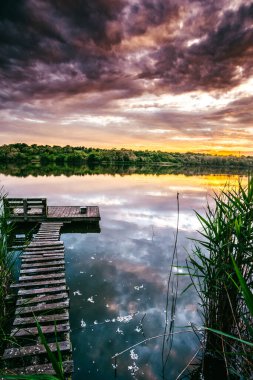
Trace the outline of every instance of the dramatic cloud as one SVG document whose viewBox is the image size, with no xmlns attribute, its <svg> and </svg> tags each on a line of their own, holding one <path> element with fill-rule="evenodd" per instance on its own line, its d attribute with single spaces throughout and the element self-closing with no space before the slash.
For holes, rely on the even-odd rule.
<svg viewBox="0 0 253 380">
<path fill-rule="evenodd" d="M 253 2 L 240 0 L 222 0 L 218 2 L 194 0 L 88 0 L 10 0 L 0 4 L 0 135 L 1 143 L 24 141 L 30 143 L 56 143 L 63 144 L 80 142 L 84 145 L 152 148 L 172 150 L 213 150 L 251 151 L 253 136 L 252 118 L 253 64 L 252 46 L 253 36 Z"/>
</svg>

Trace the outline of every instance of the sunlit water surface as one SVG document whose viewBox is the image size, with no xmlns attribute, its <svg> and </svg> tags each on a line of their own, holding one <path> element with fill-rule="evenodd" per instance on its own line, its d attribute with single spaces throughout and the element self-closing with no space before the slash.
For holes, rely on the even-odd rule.
<svg viewBox="0 0 253 380">
<path fill-rule="evenodd" d="M 161 378 L 162 369 L 161 358 L 162 338 L 155 338 L 130 348 L 145 339 L 163 334 L 165 319 L 166 289 L 176 232 L 177 212 L 177 192 L 180 200 L 179 233 L 177 248 L 179 265 L 185 265 L 185 260 L 192 247 L 191 237 L 195 237 L 199 226 L 193 210 L 203 213 L 207 200 L 212 191 L 222 189 L 229 180 L 231 185 L 239 179 L 235 176 L 230 176 L 138 175 L 124 176 L 116 175 L 28 177 L 22 178 L 0 175 L 0 183 L 11 197 L 47 197 L 49 205 L 99 205 L 101 216 L 100 233 L 74 233 L 62 234 L 61 239 L 65 242 L 67 283 L 70 289 L 70 312 L 71 334 L 75 371 L 73 379 L 100 380 L 114 379 L 115 373 L 113 356 L 129 348 L 130 349 L 118 357 L 116 375 L 120 380 L 134 379 L 157 380 Z M 187 332 L 190 322 L 201 324 L 197 295 L 193 289 L 179 295 L 189 282 L 187 275 L 179 278 L 179 289 L 175 319 L 175 334 L 172 348 L 166 368 L 166 377 L 172 380 L 176 378 L 199 348 L 199 342 L 193 333 Z M 169 298 L 171 304 L 172 294 Z"/>
</svg>

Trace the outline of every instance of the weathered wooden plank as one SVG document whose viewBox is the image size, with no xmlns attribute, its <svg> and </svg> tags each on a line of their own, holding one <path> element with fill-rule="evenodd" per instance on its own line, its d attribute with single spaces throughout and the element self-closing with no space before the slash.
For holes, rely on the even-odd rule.
<svg viewBox="0 0 253 380">
<path fill-rule="evenodd" d="M 56 246 L 60 245 L 63 246 L 63 241 L 52 242 L 50 241 L 47 245 L 47 243 L 43 241 L 44 242 L 38 243 L 40 242 L 36 243 L 31 242 L 29 245 L 29 248 L 37 248 L 43 246 L 43 247 L 50 246 L 50 247 L 52 246 Z"/>
<path fill-rule="evenodd" d="M 56 248 L 61 247 L 63 246 L 63 242 L 59 240 L 55 241 L 50 241 L 52 240 L 47 241 L 45 240 L 41 241 L 41 240 L 38 242 L 34 242 L 32 245 L 30 242 L 30 245 L 26 247 L 30 249 L 38 249 L 50 247 L 51 248 L 55 247 Z"/>
<path fill-rule="evenodd" d="M 34 365 L 25 367 L 17 368 L 11 370 L 11 374 L 22 375 L 41 374 L 54 375 L 56 374 L 51 364 L 41 364 L 39 365 Z M 73 361 L 63 361 L 62 364 L 65 375 L 70 375 L 74 370 Z"/>
<path fill-rule="evenodd" d="M 39 268 L 25 269 L 21 269 L 20 272 L 22 274 L 27 274 L 47 272 L 51 272 L 62 271 L 64 270 L 64 266 L 62 265 L 58 265 L 60 266 L 56 266 L 49 268 Z"/>
<path fill-rule="evenodd" d="M 41 226 L 49 226 L 47 225 L 51 226 L 56 225 L 61 226 L 64 224 L 60 222 L 43 222 L 42 221 Z M 51 207 L 56 207 L 54 206 L 48 206 Z"/>
<path fill-rule="evenodd" d="M 64 258 L 64 254 L 57 254 L 55 255 L 51 254 L 48 256 L 49 255 L 45 256 L 46 255 L 34 256 L 30 257 L 26 255 L 25 256 L 23 255 L 21 256 L 22 262 L 23 263 L 27 263 L 32 262 L 30 263 L 37 262 L 47 261 L 54 260 L 62 260 Z"/>
<path fill-rule="evenodd" d="M 25 250 L 25 252 L 34 253 L 45 251 L 47 252 L 48 251 L 61 250 L 59 249 L 63 250 L 64 248 L 64 246 L 63 245 L 60 245 L 56 246 L 42 246 L 35 248 L 31 247 L 33 248 L 27 247 Z"/>
<path fill-rule="evenodd" d="M 35 235 L 34 236 L 32 242 L 34 242 L 34 239 L 37 238 L 44 239 L 48 238 L 55 237 L 59 238 L 60 234 L 59 232 L 49 232 L 45 233 L 38 233 Z"/>
<path fill-rule="evenodd" d="M 47 287 L 40 288 L 34 289 L 22 289 L 18 290 L 18 296 L 23 296 L 35 294 L 41 294 L 50 293 L 63 292 L 67 290 L 67 287 L 64 285 L 65 286 Z"/>
<path fill-rule="evenodd" d="M 33 243 L 41 243 L 46 242 L 44 243 L 49 242 L 58 242 L 59 240 L 60 235 L 56 236 L 52 236 L 51 234 L 51 236 L 47 235 L 48 236 L 37 236 L 33 238 Z"/>
<path fill-rule="evenodd" d="M 26 276 L 20 276 L 19 279 L 20 282 L 28 281 L 30 282 L 32 281 L 43 280 L 41 281 L 45 280 L 45 275 L 37 275 L 31 276 L 33 275 L 30 275 Z M 48 273 L 46 276 L 47 280 L 53 279 L 57 281 L 59 279 L 65 277 L 65 273 L 58 273 L 52 274 Z"/>
<path fill-rule="evenodd" d="M 56 247 L 52 248 L 54 247 L 48 248 L 50 247 L 46 247 L 41 249 L 35 250 L 25 250 L 25 252 L 24 253 L 32 255 L 39 255 L 45 253 L 54 253 L 52 252 L 60 253 L 58 252 L 63 253 L 64 251 L 64 247 Z"/>
<path fill-rule="evenodd" d="M 69 319 L 69 313 L 70 312 L 66 311 L 60 313 L 48 315 L 42 315 L 36 316 L 36 320 L 40 323 L 45 323 L 57 321 L 65 321 Z M 22 318 L 16 318 L 13 323 L 14 326 L 21 325 L 35 325 L 36 323 L 35 318 L 33 317 L 24 317 Z"/>
<path fill-rule="evenodd" d="M 54 260 L 56 261 L 51 261 L 47 262 L 47 261 L 40 262 L 36 262 L 30 263 L 32 262 L 26 263 L 22 263 L 21 268 L 29 268 L 44 267 L 44 268 L 50 266 L 65 265 L 65 261 L 63 260 Z"/>
<path fill-rule="evenodd" d="M 69 323 L 64 323 L 62 324 L 56 324 L 56 327 L 54 324 L 47 326 L 41 326 L 41 327 L 43 334 L 54 334 L 56 330 L 57 333 L 69 332 L 70 330 L 70 328 Z M 38 331 L 37 327 L 25 327 L 23 328 L 14 328 L 11 332 L 11 336 L 20 337 L 32 335 L 38 335 Z"/>
<path fill-rule="evenodd" d="M 53 231 L 49 232 L 40 232 L 33 236 L 33 240 L 31 241 L 34 241 L 34 238 L 44 238 L 57 237 L 57 239 L 60 235 L 59 230 L 58 232 L 54 232 Z"/>
<path fill-rule="evenodd" d="M 66 300 L 66 301 L 55 303 L 46 304 L 42 304 L 34 306 L 26 307 L 20 307 L 16 308 L 15 313 L 15 315 L 28 314 L 37 312 L 52 311 L 60 309 L 64 309 L 69 307 L 69 300 Z"/>
<path fill-rule="evenodd" d="M 33 238 L 33 243 L 41 243 L 46 242 L 44 243 L 49 242 L 54 242 L 54 243 L 59 241 L 60 235 L 56 236 L 52 236 L 51 234 L 51 236 L 47 235 L 48 236 L 37 236 Z"/>
<path fill-rule="evenodd" d="M 60 231 L 61 227 L 49 227 L 51 228 L 45 227 L 47 228 L 40 228 L 38 232 L 37 231 L 35 235 L 45 235 L 52 234 L 59 235 L 60 233 Z"/>
<path fill-rule="evenodd" d="M 41 344 L 37 344 L 37 345 L 21 347 L 19 348 L 10 348 L 5 350 L 3 356 L 4 360 L 13 358 L 29 356 L 32 356 L 40 354 L 45 354 L 46 352 L 45 346 Z M 61 352 L 70 352 L 71 350 L 71 345 L 69 341 L 65 341 L 61 342 L 58 342 L 59 347 Z M 49 343 L 48 345 L 50 349 L 53 353 L 57 351 L 57 344 L 55 343 Z"/>
<path fill-rule="evenodd" d="M 48 228 L 49 227 L 45 228 L 40 228 L 38 232 L 35 232 L 37 233 L 33 235 L 45 235 L 52 234 L 59 235 L 60 231 L 60 228 L 62 227 L 52 227 Z"/>
<path fill-rule="evenodd" d="M 54 231 L 59 232 L 62 227 L 63 226 L 56 226 L 58 225 L 51 226 L 47 225 L 49 226 L 43 226 L 39 229 L 38 234 L 39 232 L 43 232 Z"/>
<path fill-rule="evenodd" d="M 16 284 L 13 284 L 9 287 L 14 288 L 34 288 L 49 285 L 47 286 L 52 286 L 57 285 L 66 284 L 65 275 L 65 273 L 61 273 L 62 277 L 63 278 L 58 278 L 54 280 L 46 281 L 34 281 L 36 280 L 29 282 L 30 281 L 25 282 L 21 282 Z M 45 279 L 45 276 L 42 277 Z M 32 276 L 35 277 L 37 276 Z M 47 276 L 48 278 L 48 275 Z"/>
<path fill-rule="evenodd" d="M 13 220 L 37 220 L 43 221 L 44 225 L 40 227 L 43 229 L 49 229 L 53 227 L 61 228 L 62 224 L 61 221 L 89 221 L 99 221 L 100 219 L 99 208 L 96 206 L 86 206 L 87 212 L 86 214 L 81 214 L 80 210 L 80 206 L 48 206 L 42 205 L 29 202 L 25 201 L 27 202 L 13 204 L 6 208 L 9 208 L 11 212 L 11 216 Z M 47 219 L 45 222 L 45 218 Z"/>
<path fill-rule="evenodd" d="M 58 293 L 51 295 L 43 295 L 35 296 L 32 298 L 19 298 L 16 303 L 17 306 L 26 306 L 29 304 L 39 303 L 44 302 L 53 301 L 62 299 L 66 299 L 68 298 L 68 294 L 65 292 L 61 292 L 59 295 Z"/>
<path fill-rule="evenodd" d="M 55 231 L 59 232 L 62 227 L 63 226 L 59 226 L 55 225 L 53 226 L 41 226 L 39 230 L 38 229 L 37 233 L 51 231 Z"/>
<path fill-rule="evenodd" d="M 25 251 L 29 252 L 33 252 L 37 253 L 35 252 L 45 251 L 60 250 L 64 250 L 64 246 L 62 243 L 61 245 L 53 246 L 42 246 L 35 248 L 31 247 L 33 248 L 25 247 Z M 56 241 L 51 241 L 54 242 Z"/>
<path fill-rule="evenodd" d="M 64 253 L 64 249 L 59 249 L 57 250 L 48 251 L 32 252 L 25 252 L 21 255 L 23 256 L 26 255 L 30 257 L 42 255 L 51 255 L 55 253 L 56 254 L 60 254 Z"/>
</svg>

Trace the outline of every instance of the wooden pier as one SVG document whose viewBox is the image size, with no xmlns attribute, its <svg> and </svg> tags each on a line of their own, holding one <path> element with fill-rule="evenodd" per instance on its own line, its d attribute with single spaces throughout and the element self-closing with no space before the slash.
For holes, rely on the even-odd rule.
<svg viewBox="0 0 253 380">
<path fill-rule="evenodd" d="M 58 222 L 43 222 L 31 242 L 25 249 L 21 257 L 21 266 L 19 282 L 11 286 L 17 289 L 17 297 L 15 315 L 11 333 L 13 341 L 5 351 L 2 358 L 6 364 L 6 373 L 19 375 L 23 374 L 27 375 L 36 374 L 55 374 L 51 364 L 48 359 L 45 346 L 40 341 L 36 321 L 40 324 L 42 331 L 46 338 L 51 351 L 57 355 L 57 345 L 59 345 L 63 360 L 63 367 L 66 377 L 73 372 L 73 364 L 71 352 L 69 316 L 69 299 L 65 276 L 64 245 L 62 241 L 59 241 L 60 235 L 60 230 L 63 224 Z"/>
<path fill-rule="evenodd" d="M 98 222 L 100 219 L 99 207 L 95 206 L 47 206 L 47 198 L 5 198 L 4 201 L 4 207 L 5 211 L 8 215 L 8 218 L 16 222 L 41 222 L 45 221 L 50 222 Z"/>
</svg>

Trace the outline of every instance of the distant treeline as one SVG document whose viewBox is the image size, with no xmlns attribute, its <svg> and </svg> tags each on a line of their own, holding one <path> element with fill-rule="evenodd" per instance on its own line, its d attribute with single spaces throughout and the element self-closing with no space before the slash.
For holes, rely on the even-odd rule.
<svg viewBox="0 0 253 380">
<path fill-rule="evenodd" d="M 24 164 L 38 164 L 45 165 L 49 164 L 64 165 L 81 165 L 114 164 L 147 165 L 167 165 L 175 167 L 196 166 L 201 166 L 244 168 L 253 167 L 253 157 L 249 156 L 224 156 L 212 155 L 188 152 L 186 153 L 177 153 L 157 151 L 119 149 L 106 149 L 79 147 L 72 147 L 68 145 L 64 147 L 43 145 L 28 145 L 24 143 L 13 144 L 0 146 L 0 163 L 9 164 L 15 163 Z"/>
</svg>

